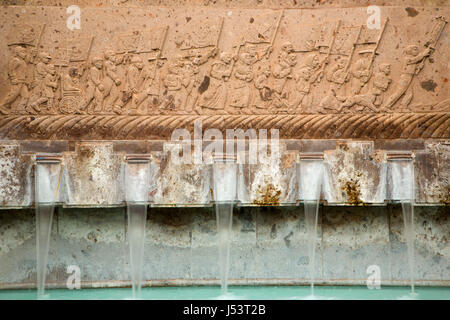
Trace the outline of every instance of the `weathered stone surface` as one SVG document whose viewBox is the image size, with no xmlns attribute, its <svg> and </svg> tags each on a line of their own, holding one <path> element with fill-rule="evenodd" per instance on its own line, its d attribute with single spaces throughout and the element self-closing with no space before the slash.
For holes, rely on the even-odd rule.
<svg viewBox="0 0 450 320">
<path fill-rule="evenodd" d="M 418 202 L 422 202 L 448 204 L 450 203 L 450 145 L 448 141 L 441 141 L 437 142 L 430 142 L 426 144 L 426 150 L 422 152 L 417 152 L 415 161 L 416 163 L 416 182 L 417 186 L 416 191 L 416 198 Z"/>
<path fill-rule="evenodd" d="M 366 141 L 340 142 L 333 148 L 333 144 L 329 144 L 304 147 L 305 141 L 295 149 L 290 141 L 280 140 L 280 159 L 275 159 L 270 157 L 260 158 L 256 164 L 244 163 L 238 165 L 237 199 L 242 206 L 291 205 L 298 201 L 299 188 L 297 178 L 299 162 L 298 155 L 306 150 L 324 150 L 325 175 L 321 199 L 329 205 L 382 205 L 390 199 L 387 191 L 390 187 L 387 177 L 387 163 L 386 154 L 392 150 L 374 149 L 374 143 Z M 114 151 L 112 142 L 90 143 L 76 143 L 72 152 L 63 151 L 63 172 L 58 202 L 71 206 L 125 206 L 124 179 L 125 152 L 140 150 L 148 152 L 146 148 L 130 146 Z M 150 199 L 153 206 L 210 206 L 213 199 L 212 188 L 212 166 L 206 162 L 196 165 L 191 157 L 187 163 L 178 163 L 172 159 L 178 144 L 165 142 L 161 146 L 162 151 L 150 151 L 151 176 L 149 181 Z M 425 149 L 411 150 L 415 169 L 415 177 L 416 203 L 443 205 L 449 204 L 449 194 L 448 141 L 425 141 Z M 34 183 L 33 172 L 34 156 L 20 151 L 25 147 L 20 143 L 2 142 L 0 146 L 4 152 L 0 159 L 5 164 L 1 167 L 5 179 L 0 180 L 3 185 L 0 189 L 3 199 L 0 207 L 28 207 L 34 203 Z M 38 150 L 48 151 L 46 144 L 26 142 L 25 146 L 36 154 L 42 154 Z M 245 151 L 247 161 L 249 152 Z"/>
<path fill-rule="evenodd" d="M 259 158 L 256 164 L 246 163 L 239 165 L 238 199 L 244 205 L 254 205 L 265 206 L 296 203 L 297 199 L 297 182 L 296 178 L 297 162 L 298 152 L 285 151 L 285 145 L 281 143 L 278 147 L 279 156 L 275 156 L 265 151 L 263 152 L 254 150 L 249 152 L 247 156 L 251 153 L 257 154 Z"/>
<path fill-rule="evenodd" d="M 323 234 L 322 234 L 324 278 L 341 281 L 345 279 L 354 284 L 365 284 L 365 279 L 369 276 L 366 271 L 369 266 L 374 265 L 379 266 L 381 273 L 381 279 L 388 280 L 392 280 L 390 270 L 389 239 L 389 222 L 386 208 L 372 208 L 369 210 L 359 210 L 350 207 L 332 208 L 332 210 L 324 207 L 322 223 Z M 402 272 L 408 272 L 405 268 L 406 263 L 403 262 Z"/>
<path fill-rule="evenodd" d="M 370 25 L 368 7 L 317 5 L 320 9 L 294 9 L 308 5 L 300 3 L 286 10 L 284 4 L 261 4 L 260 9 L 249 9 L 241 3 L 235 3 L 236 9 L 202 7 L 195 3 L 186 15 L 186 8 L 141 6 L 125 8 L 120 5 L 113 9 L 86 6 L 81 9 L 82 29 L 73 31 L 66 26 L 67 15 L 64 7 L 2 6 L 4 23 L 0 32 L 2 46 L 0 85 L 0 139 L 65 139 L 69 140 L 128 139 L 168 139 L 174 130 L 180 128 L 193 129 L 193 122 L 201 118 L 204 129 L 215 128 L 224 131 L 230 128 L 279 129 L 281 139 L 368 139 L 449 138 L 449 120 L 448 60 L 449 44 L 447 30 L 449 6 L 431 7 L 380 6 L 380 26 Z"/>
<path fill-rule="evenodd" d="M 383 152 L 373 150 L 373 143 L 369 142 L 344 142 L 338 144 L 336 150 L 327 150 L 325 154 L 328 170 L 325 179 L 324 193 L 326 194 L 325 198 L 332 203 L 347 203 L 353 205 L 360 205 L 364 203 L 383 203 L 385 199 L 386 177 L 386 163 Z"/>
<path fill-rule="evenodd" d="M 155 185 L 153 198 L 156 204 L 165 205 L 202 205 L 209 204 L 211 200 L 211 165 L 206 165 L 194 164 L 193 158 L 188 158 L 188 163 L 179 162 L 172 159 L 177 151 L 181 149 L 179 144 L 168 143 L 164 145 L 166 152 L 159 157 L 155 157 L 153 168 L 155 169 L 154 174 Z"/>
<path fill-rule="evenodd" d="M 200 122 L 203 151 L 209 147 L 205 132 L 225 133 L 227 129 L 279 129 L 280 158 L 238 165 L 237 199 L 240 207 L 234 209 L 230 270 L 231 283 L 306 284 L 309 278 L 306 230 L 303 207 L 290 207 L 298 201 L 299 188 L 297 180 L 300 153 L 323 154 L 326 170 L 319 214 L 315 269 L 316 282 L 324 284 L 366 284 L 368 266 L 380 266 L 382 284 L 400 284 L 408 282 L 407 256 L 401 207 L 393 206 L 368 207 L 388 201 L 387 152 L 411 153 L 415 172 L 416 204 L 434 204 L 433 208 L 416 206 L 416 283 L 426 285 L 449 285 L 450 258 L 449 245 L 450 144 L 449 35 L 450 2 L 443 0 L 434 1 L 410 0 L 345 0 L 327 1 L 305 0 L 216 0 L 145 0 L 105 1 L 65 0 L 51 1 L 29 0 L 5 1 L 0 12 L 0 209 L 25 208 L 33 206 L 35 155 L 42 154 L 62 156 L 63 178 L 51 235 L 47 285 L 65 287 L 68 265 L 79 265 L 84 286 L 128 284 L 130 277 L 124 185 L 125 154 L 144 154 L 150 158 L 151 175 L 144 261 L 144 279 L 153 285 L 218 283 L 215 210 L 211 205 L 213 180 L 210 163 L 174 163 L 179 141 L 170 141 L 176 129 L 187 129 L 191 136 Z M 0 287 L 20 286 L 33 287 L 36 281 L 35 213 L 28 209 L 0 211 Z M 82 30 L 71 30 L 66 26 L 68 5 L 80 5 Z M 367 23 L 370 16 L 367 5 L 380 5 L 380 28 L 370 29 Z M 97 209 L 62 208 L 66 206 L 93 207 Z M 255 151 L 245 147 L 247 157 Z"/>
<path fill-rule="evenodd" d="M 0 146 L 0 207 L 15 207 L 28 206 L 32 204 L 32 198 L 34 193 L 32 190 L 32 171 L 33 159 L 32 155 L 25 155 L 21 154 L 21 149 L 20 144 L 14 143 L 2 143 Z"/>
<path fill-rule="evenodd" d="M 409 275 L 401 207 L 393 206 L 388 209 L 384 207 L 322 207 L 319 212 L 315 270 L 316 283 L 325 284 L 365 284 L 368 277 L 367 268 L 373 265 L 380 266 L 382 285 L 408 284 Z M 309 278 L 306 230 L 303 207 L 279 207 L 235 208 L 233 223 L 233 238 L 231 246 L 230 271 L 231 283 L 307 284 Z M 125 209 L 58 209 L 55 215 L 50 246 L 48 285 L 65 287 L 68 275 L 66 271 L 69 265 L 76 265 L 80 267 L 83 286 L 129 285 L 130 275 Z M 218 283 L 219 275 L 215 213 L 213 208 L 158 209 L 152 208 L 148 213 L 144 261 L 144 279 L 153 285 L 169 285 Z M 34 212 L 27 210 L 1 210 L 0 215 L 0 287 L 35 286 L 35 245 Z M 416 284 L 421 285 L 449 285 L 450 254 L 449 249 L 449 217 L 447 208 L 415 207 Z"/>
<path fill-rule="evenodd" d="M 430 278 L 430 283 L 437 282 L 441 279 L 448 279 L 450 267 L 450 260 L 449 241 L 450 237 L 448 225 L 449 217 L 448 208 L 439 208 L 415 207 L 415 238 L 414 242 L 415 250 L 415 259 L 416 263 L 415 270 L 417 279 Z M 389 234 L 391 249 L 391 267 L 392 279 L 402 280 L 408 280 L 409 274 L 405 269 L 405 265 L 408 261 L 407 250 L 401 207 L 394 207 L 389 211 L 390 227 Z"/>
<path fill-rule="evenodd" d="M 113 149 L 112 144 L 105 143 L 101 144 L 85 143 L 80 143 L 75 146 L 75 152 L 64 153 L 65 169 L 65 182 L 64 189 L 66 196 L 66 202 L 68 205 L 83 206 L 99 206 L 118 205 L 122 203 L 124 199 L 123 186 L 123 155 L 113 153 Z"/>
<path fill-rule="evenodd" d="M 13 138 L 18 148 L 12 160 L 0 152 L 5 178 L 0 183 L 0 207 L 32 205 L 32 157 L 23 152 L 64 154 L 65 168 L 61 202 L 73 206 L 124 206 L 122 153 L 150 154 L 152 170 L 150 199 L 155 206 L 204 206 L 211 202 L 212 178 L 209 165 L 193 163 L 174 164 L 170 151 L 175 129 L 187 129 L 191 135 L 200 122 L 202 138 L 208 130 L 225 133 L 227 129 L 279 129 L 281 159 L 253 164 L 239 164 L 238 200 L 244 205 L 288 205 L 297 202 L 296 159 L 300 151 L 325 153 L 327 173 L 322 199 L 331 204 L 382 204 L 386 199 L 386 151 L 404 151 L 413 152 L 416 172 L 416 203 L 449 203 L 448 143 L 450 123 L 448 79 L 450 43 L 448 35 L 449 4 L 444 1 L 431 4 L 418 1 L 371 3 L 380 6 L 380 26 L 372 26 L 365 2 L 346 0 L 330 2 L 289 1 L 184 1 L 184 8 L 171 1 L 163 6 L 157 1 L 104 1 L 101 6 L 84 1 L 50 3 L 44 7 L 37 1 L 23 1 L 1 7 L 0 54 L 0 134 L 2 148 L 8 148 Z M 81 5 L 81 30 L 69 30 L 65 5 Z"/>
</svg>

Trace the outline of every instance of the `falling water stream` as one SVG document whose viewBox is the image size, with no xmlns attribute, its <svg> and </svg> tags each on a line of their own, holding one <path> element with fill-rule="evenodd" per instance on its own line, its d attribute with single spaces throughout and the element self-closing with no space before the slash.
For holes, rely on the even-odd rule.
<svg viewBox="0 0 450 320">
<path fill-rule="evenodd" d="M 402 211 L 405 231 L 405 235 L 407 244 L 407 248 L 409 271 L 410 279 L 411 293 L 415 294 L 414 287 L 415 263 L 414 252 L 414 239 L 415 235 L 414 228 L 414 207 L 412 201 L 402 201 Z"/>
<path fill-rule="evenodd" d="M 314 285 L 315 263 L 315 252 L 317 240 L 317 234 L 318 212 L 320 201 L 320 197 L 323 180 L 323 159 L 314 157 L 312 158 L 305 158 L 300 161 L 300 165 L 299 176 L 298 174 L 300 192 L 299 196 L 300 200 L 303 200 L 305 213 L 305 222 L 307 233 L 308 252 L 309 264 L 309 270 L 311 290 L 311 297 L 314 297 Z"/>
<path fill-rule="evenodd" d="M 221 295 L 226 295 L 228 291 L 228 279 L 230 256 L 230 244 L 232 237 L 232 230 L 233 208 L 234 205 L 233 202 L 216 203 L 215 209 L 216 211 L 216 219 L 218 235 L 219 263 L 220 274 L 221 290 Z"/>
<path fill-rule="evenodd" d="M 314 284 L 315 262 L 315 252 L 317 237 L 317 229 L 318 213 L 318 209 L 319 201 L 305 201 L 304 204 L 305 215 L 305 219 L 307 231 L 308 246 L 309 268 L 310 281 L 311 291 L 311 295 L 314 296 Z"/>
<path fill-rule="evenodd" d="M 128 226 L 128 236 L 130 255 L 130 262 L 132 285 L 133 298 L 138 300 L 141 296 L 141 291 L 143 275 L 143 261 L 145 236 L 147 213 L 150 176 L 150 171 L 149 160 L 145 158 L 129 158 L 127 161 L 125 180 L 126 188 L 127 214 Z"/>
<path fill-rule="evenodd" d="M 215 204 L 218 239 L 219 259 L 219 264 L 221 288 L 222 297 L 226 295 L 228 291 L 228 279 L 230 259 L 230 245 L 232 238 L 232 229 L 233 209 L 236 198 L 237 169 L 235 160 L 227 158 L 216 158 L 213 167 L 214 188 L 213 193 Z"/>
<path fill-rule="evenodd" d="M 409 277 L 411 289 L 411 293 L 414 294 L 415 263 L 414 242 L 415 235 L 414 226 L 414 166 L 411 158 L 395 158 L 390 161 L 391 173 L 390 180 L 391 188 L 391 199 L 394 200 L 400 201 L 402 206 L 402 213 L 404 225 L 404 232 L 406 240 L 409 271 Z"/>
<path fill-rule="evenodd" d="M 49 250 L 51 229 L 55 204 L 58 199 L 59 191 L 61 183 L 62 171 L 61 163 L 59 159 L 48 157 L 38 156 L 36 161 L 35 184 L 36 229 L 36 243 L 37 265 L 37 279 L 38 299 L 45 298 L 45 283 Z"/>
</svg>

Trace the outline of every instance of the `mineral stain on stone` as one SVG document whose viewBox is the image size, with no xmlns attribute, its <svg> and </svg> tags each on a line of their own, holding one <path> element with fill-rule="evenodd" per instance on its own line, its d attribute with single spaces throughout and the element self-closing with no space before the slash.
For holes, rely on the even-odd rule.
<svg viewBox="0 0 450 320">
<path fill-rule="evenodd" d="M 419 13 L 416 9 L 411 7 L 408 7 L 404 9 L 406 10 L 409 17 L 414 17 L 418 15 Z"/>
<path fill-rule="evenodd" d="M 363 202 L 360 198 L 361 194 L 359 181 L 355 179 L 351 179 L 349 180 L 344 182 L 344 184 L 341 188 L 346 194 L 347 198 L 347 202 L 352 205 L 361 205 L 364 203 Z"/>
<path fill-rule="evenodd" d="M 270 183 L 263 187 L 262 186 L 258 186 L 257 193 L 259 197 L 253 201 L 253 204 L 265 206 L 277 206 L 280 204 L 280 200 L 281 190 L 275 188 L 275 186 L 271 183 Z"/>
<path fill-rule="evenodd" d="M 434 89 L 437 87 L 437 83 L 432 80 L 427 80 L 422 82 L 421 83 L 421 87 L 426 90 L 429 91 L 433 91 L 434 93 Z"/>
<path fill-rule="evenodd" d="M 288 235 L 284 237 L 284 239 L 286 247 L 288 247 L 289 248 L 291 244 L 291 242 L 290 238 L 293 236 L 293 232 L 291 231 Z"/>
<path fill-rule="evenodd" d="M 207 76 L 205 76 L 201 84 L 198 89 L 198 92 L 201 94 L 207 90 L 209 86 L 210 82 L 210 78 Z"/>
</svg>

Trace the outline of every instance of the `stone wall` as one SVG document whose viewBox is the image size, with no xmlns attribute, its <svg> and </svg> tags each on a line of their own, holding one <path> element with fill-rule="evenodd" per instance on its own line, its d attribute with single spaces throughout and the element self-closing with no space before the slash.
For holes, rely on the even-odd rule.
<svg viewBox="0 0 450 320">
<path fill-rule="evenodd" d="M 368 276 L 366 272 L 368 265 L 380 266 L 382 285 L 404 285 L 408 283 L 409 273 L 401 210 L 400 206 L 383 207 L 321 207 L 318 221 L 318 241 L 316 253 L 316 279 L 318 284 L 356 284 L 365 285 Z M 309 279 L 307 245 L 303 207 L 281 207 L 235 208 L 233 223 L 233 239 L 231 247 L 230 278 L 231 284 L 307 284 Z M 51 239 L 48 267 L 48 287 L 64 287 L 68 275 L 66 271 L 69 265 L 80 266 L 83 287 L 130 285 L 129 251 L 127 245 L 126 212 L 124 208 L 108 209 L 68 209 L 58 208 L 55 215 Z M 215 212 L 213 208 L 157 209 L 153 208 L 148 211 L 144 260 L 144 278 L 148 285 L 193 285 L 218 284 L 219 273 L 217 260 Z M 34 287 L 36 276 L 35 219 L 33 210 L 2 210 L 0 214 L 0 288 Z M 416 279 L 418 285 L 450 285 L 449 273 L 450 269 L 450 217 L 446 207 L 416 207 L 415 218 Z"/>
<path fill-rule="evenodd" d="M 390 194 L 388 159 L 393 154 L 407 154 L 413 162 L 416 211 L 417 283 L 425 285 L 449 285 L 450 121 L 450 99 L 448 79 L 450 2 L 446 0 L 347 0 L 327 1 L 305 0 L 112 0 L 98 1 L 76 0 L 0 0 L 0 207 L 0 287 L 31 287 L 35 281 L 35 228 L 34 217 L 36 160 L 39 156 L 58 157 L 63 168 L 50 248 L 48 285 L 64 286 L 67 265 L 80 265 L 84 286 L 125 285 L 129 279 L 124 180 L 126 156 L 141 155 L 150 160 L 151 172 L 149 179 L 151 208 L 148 216 L 145 265 L 145 277 L 152 285 L 201 284 L 217 283 L 217 274 L 211 164 L 194 162 L 177 164 L 173 160 L 181 142 L 172 135 L 181 128 L 204 152 L 217 137 L 231 129 L 277 132 L 280 158 L 266 158 L 255 164 L 238 164 L 237 198 L 240 208 L 236 208 L 230 277 L 238 284 L 291 284 L 307 282 L 306 238 L 302 207 L 294 207 L 299 203 L 298 166 L 301 156 L 313 154 L 324 159 L 325 169 L 320 212 L 316 279 L 323 284 L 364 284 L 368 265 L 379 265 L 384 284 L 404 284 L 408 277 L 401 211 Z M 72 14 L 66 11 L 70 5 L 79 5 L 81 30 L 68 23 Z M 374 29 L 367 22 L 376 9 L 367 6 L 378 4 L 380 25 Z M 242 154 L 247 157 L 256 153 L 247 140 Z"/>
<path fill-rule="evenodd" d="M 173 160 L 177 144 L 161 141 L 111 141 L 107 142 L 25 141 L 0 141 L 0 208 L 20 208 L 34 206 L 34 168 L 37 154 L 60 155 L 63 168 L 58 202 L 66 206 L 81 207 L 121 206 L 125 204 L 124 181 L 125 156 L 131 154 L 149 154 L 152 174 L 149 178 L 150 200 L 156 206 L 209 206 L 213 200 L 212 166 L 205 151 L 203 163 L 195 164 L 193 160 L 193 151 L 188 159 L 190 163 L 178 164 Z M 384 205 L 386 201 L 392 200 L 389 194 L 390 183 L 387 171 L 388 165 L 387 155 L 393 152 L 411 152 L 415 171 L 415 203 L 420 204 L 448 205 L 450 198 L 449 144 L 447 140 L 424 140 L 365 141 L 319 140 L 279 140 L 279 158 L 266 156 L 257 159 L 257 164 L 250 163 L 249 153 L 254 153 L 247 142 L 247 151 L 243 151 L 242 163 L 238 165 L 237 199 L 243 206 L 268 205 L 294 205 L 300 198 L 300 188 L 297 180 L 299 155 L 303 154 L 318 153 L 323 155 L 326 168 L 321 199 L 329 205 Z"/>
</svg>

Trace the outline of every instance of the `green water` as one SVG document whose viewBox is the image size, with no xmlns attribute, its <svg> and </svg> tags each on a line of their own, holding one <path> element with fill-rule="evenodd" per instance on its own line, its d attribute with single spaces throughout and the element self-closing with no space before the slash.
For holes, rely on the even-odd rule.
<svg viewBox="0 0 450 320">
<path fill-rule="evenodd" d="M 310 286 L 230 286 L 228 296 L 220 296 L 220 287 L 208 286 L 204 287 L 147 287 L 142 289 L 142 299 L 157 300 L 186 300 L 233 299 L 289 300 L 294 299 L 334 299 L 339 300 L 356 299 L 382 300 L 411 299 L 427 300 L 431 299 L 444 300 L 450 300 L 450 287 L 417 287 L 415 296 L 410 295 L 410 287 L 382 287 L 378 290 L 374 289 L 370 290 L 363 286 L 315 286 L 315 297 L 310 297 Z M 131 288 L 102 288 L 100 289 L 83 289 L 79 290 L 53 289 L 46 290 L 46 299 L 55 300 L 112 300 L 131 299 Z M 37 298 L 37 290 L 0 290 L 0 300 L 32 300 Z"/>
</svg>

